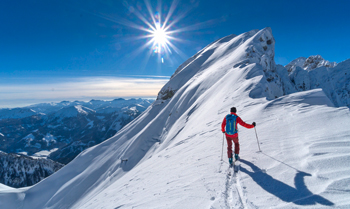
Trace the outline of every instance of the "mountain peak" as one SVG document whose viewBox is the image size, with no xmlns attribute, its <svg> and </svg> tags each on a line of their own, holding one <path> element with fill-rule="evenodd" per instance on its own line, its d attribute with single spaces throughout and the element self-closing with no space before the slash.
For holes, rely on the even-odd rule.
<svg viewBox="0 0 350 209">
<path fill-rule="evenodd" d="M 275 42 L 271 28 L 268 27 L 261 30 L 252 30 L 237 36 L 235 35 L 230 35 L 213 42 L 194 55 L 177 68 L 169 81 L 161 90 L 158 94 L 157 100 L 166 100 L 172 97 L 176 92 L 180 88 L 193 78 L 194 75 L 211 68 L 213 63 L 223 63 L 220 65 L 225 65 L 229 64 L 233 67 L 243 67 L 251 63 L 256 63 L 260 65 L 267 71 L 275 68 L 274 56 L 275 52 L 274 50 Z"/>
<path fill-rule="evenodd" d="M 324 59 L 322 56 L 318 55 L 313 55 L 309 57 L 305 60 L 304 66 L 303 64 L 303 69 L 307 70 L 309 71 L 319 67 L 321 67 L 323 66 L 332 68 L 336 66 L 338 64 L 335 62 L 330 62 Z"/>
<path fill-rule="evenodd" d="M 55 113 L 55 117 L 57 117 L 61 119 L 65 118 L 76 117 L 79 115 L 87 115 L 91 112 L 95 112 L 95 111 L 89 108 L 85 107 L 81 105 L 74 105 L 76 106 L 71 106 L 65 107 Z"/>
<path fill-rule="evenodd" d="M 3 119 L 7 119 L 22 118 L 35 115 L 38 114 L 37 112 L 29 108 L 16 108 L 10 109 L 4 108 L 6 109 L 0 109 L 0 120 Z"/>
<path fill-rule="evenodd" d="M 290 73 L 296 69 L 296 67 L 299 67 L 305 70 L 310 71 L 320 67 L 325 67 L 332 68 L 336 66 L 338 64 L 335 62 L 330 62 L 326 60 L 320 55 L 312 55 L 307 58 L 303 57 L 300 57 L 292 61 L 284 67 L 288 68 L 287 69 L 289 73 Z"/>
</svg>

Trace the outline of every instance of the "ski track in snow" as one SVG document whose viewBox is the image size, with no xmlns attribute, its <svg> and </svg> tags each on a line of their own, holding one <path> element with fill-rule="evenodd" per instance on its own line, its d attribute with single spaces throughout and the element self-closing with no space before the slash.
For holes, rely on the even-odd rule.
<svg viewBox="0 0 350 209">
<path fill-rule="evenodd" d="M 240 171 L 240 163 L 237 162 L 236 165 L 239 168 L 236 172 L 234 167 L 229 167 L 226 172 L 226 176 L 225 189 L 223 193 L 223 196 L 225 200 L 225 208 L 235 209 L 237 208 L 242 209 L 259 208 L 255 206 L 248 200 L 243 188 L 241 184 L 241 175 L 239 169 Z"/>
</svg>

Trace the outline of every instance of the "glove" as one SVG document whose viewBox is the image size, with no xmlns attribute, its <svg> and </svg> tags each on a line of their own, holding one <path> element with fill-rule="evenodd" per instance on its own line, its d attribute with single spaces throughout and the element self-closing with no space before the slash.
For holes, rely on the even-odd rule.
<svg viewBox="0 0 350 209">
<path fill-rule="evenodd" d="M 255 128 L 256 124 L 254 121 L 252 124 Z"/>
</svg>

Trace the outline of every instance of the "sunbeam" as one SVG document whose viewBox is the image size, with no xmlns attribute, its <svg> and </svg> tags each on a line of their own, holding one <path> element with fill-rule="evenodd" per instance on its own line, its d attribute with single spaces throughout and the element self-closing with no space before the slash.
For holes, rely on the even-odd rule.
<svg viewBox="0 0 350 209">
<path fill-rule="evenodd" d="M 152 8 L 150 1 L 146 0 L 144 1 L 147 12 L 142 12 L 139 7 L 138 9 L 127 3 L 123 4 L 127 9 L 141 21 L 137 23 L 120 17 L 119 18 L 98 14 L 94 14 L 94 15 L 119 24 L 142 31 L 143 33 L 130 38 L 124 37 L 124 41 L 129 41 L 131 42 L 136 40 L 147 39 L 134 53 L 128 53 L 126 59 L 124 59 L 124 63 L 133 60 L 132 57 L 134 58 L 142 52 L 140 51 L 150 49 L 146 57 L 150 58 L 152 54 L 157 55 L 159 64 L 166 63 L 168 59 L 172 59 L 171 55 L 175 52 L 178 55 L 184 59 L 188 57 L 179 48 L 174 45 L 175 42 L 184 43 L 189 41 L 180 38 L 181 34 L 186 31 L 192 31 L 209 23 L 209 21 L 202 23 L 198 23 L 191 26 L 181 28 L 174 26 L 179 22 L 188 14 L 191 9 L 190 6 L 180 11 L 175 12 L 178 4 L 180 0 L 173 0 L 167 12 L 162 13 L 162 5 L 160 0 L 155 8 Z"/>
<path fill-rule="evenodd" d="M 176 9 L 177 3 L 178 5 L 178 0 L 174 0 L 171 5 L 168 12 L 165 16 L 164 22 L 162 18 L 161 7 L 160 1 L 157 8 L 159 11 L 154 11 L 149 1 L 145 1 L 146 7 L 150 16 L 151 22 L 146 19 L 140 12 L 137 11 L 133 13 L 144 23 L 149 27 L 145 30 L 145 28 L 141 26 L 138 29 L 148 32 L 148 35 L 142 37 L 151 39 L 144 45 L 152 45 L 152 53 L 157 54 L 160 62 L 163 63 L 165 62 L 165 58 L 168 58 L 171 53 L 172 55 L 172 49 L 174 45 L 170 41 L 177 41 L 182 39 L 176 38 L 170 35 L 175 32 L 171 31 L 171 26 L 185 16 L 181 14 L 181 17 L 175 18 L 174 17 L 173 22 L 170 22 L 171 17 Z M 181 52 L 179 53 L 180 49 L 176 49 L 175 52 L 181 56 L 185 53 Z"/>
</svg>

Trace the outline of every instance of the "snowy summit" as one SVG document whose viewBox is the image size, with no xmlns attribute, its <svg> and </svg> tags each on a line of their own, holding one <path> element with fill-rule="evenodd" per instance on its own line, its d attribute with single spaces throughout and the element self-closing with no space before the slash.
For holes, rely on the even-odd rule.
<svg viewBox="0 0 350 209">
<path fill-rule="evenodd" d="M 299 81 L 298 75 L 293 75 L 294 83 L 286 68 L 274 63 L 274 48 L 275 42 L 270 27 L 260 30 L 255 30 L 239 35 L 230 35 L 212 43 L 196 54 L 180 66 L 166 85 L 161 90 L 156 101 L 145 111 L 108 140 L 84 151 L 71 162 L 54 174 L 34 186 L 21 189 L 12 189 L 0 186 L 0 208 L 120 208 L 297 208 L 301 207 L 310 208 L 330 207 L 345 208 L 350 207 L 349 191 L 350 179 L 350 131 L 348 127 L 350 116 L 346 94 L 348 82 L 341 82 L 332 88 L 344 88 L 344 95 L 339 90 L 329 95 L 322 88 L 311 85 L 304 89 L 296 88 Z M 258 152 L 257 138 L 253 129 L 239 129 L 239 137 L 241 148 L 238 172 L 231 176 L 227 158 L 221 160 L 223 137 L 220 125 L 232 106 L 237 107 L 237 114 L 248 123 L 256 122 L 256 129 L 262 152 Z M 332 68 L 322 67 L 322 75 L 327 72 L 336 79 L 341 79 L 340 73 L 349 72 L 349 63 L 345 61 Z M 316 82 L 312 76 L 308 74 L 309 78 L 311 83 Z M 311 71 L 303 70 L 307 73 L 315 72 L 318 68 Z"/>
</svg>

